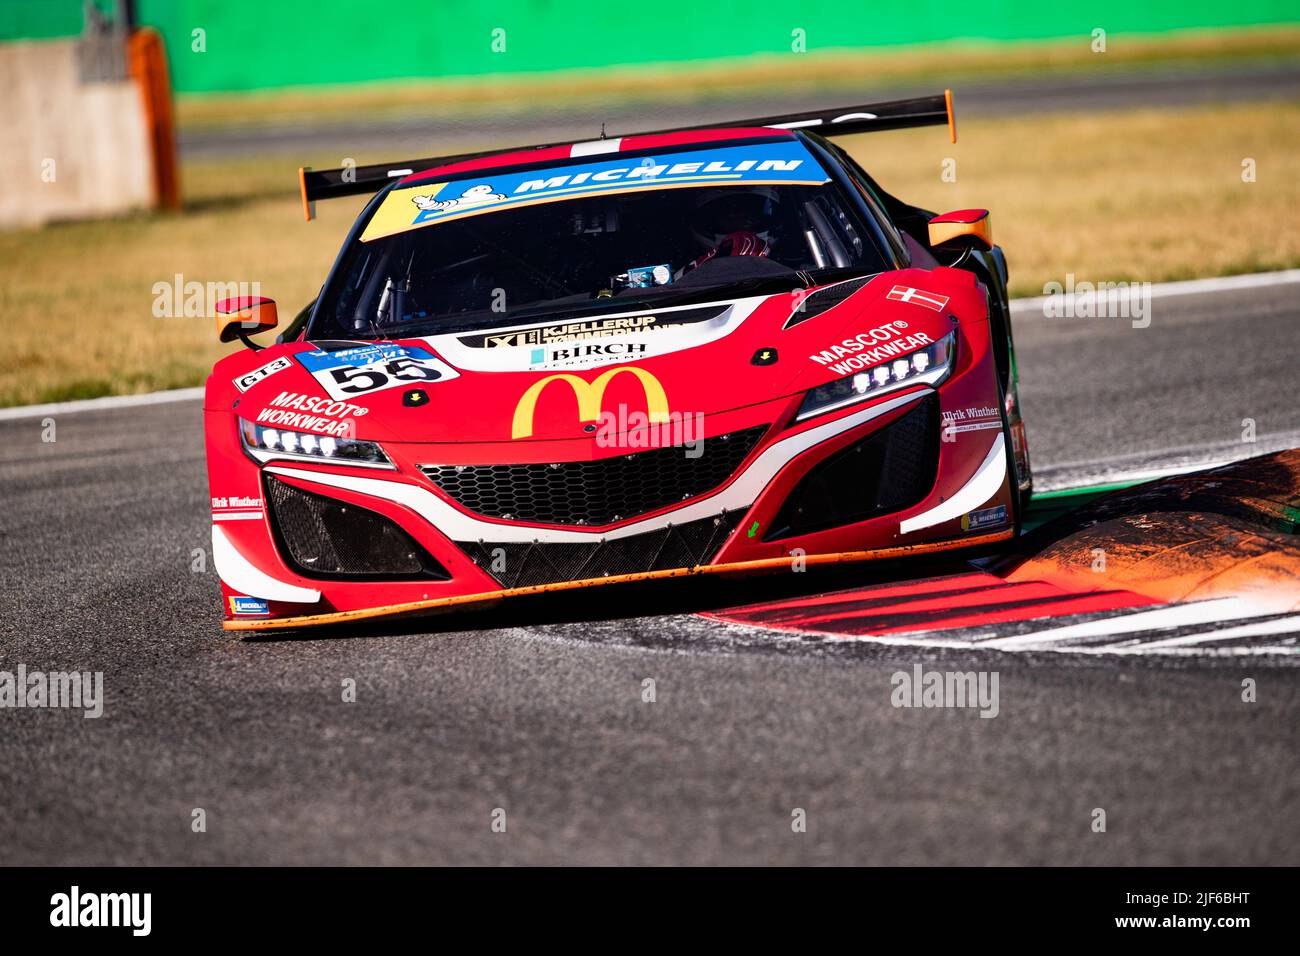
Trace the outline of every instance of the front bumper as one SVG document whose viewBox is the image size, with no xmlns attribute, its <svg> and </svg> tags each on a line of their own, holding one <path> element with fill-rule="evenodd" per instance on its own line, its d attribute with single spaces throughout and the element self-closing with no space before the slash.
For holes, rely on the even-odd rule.
<svg viewBox="0 0 1300 956">
<path fill-rule="evenodd" d="M 227 630 L 294 628 L 431 611 L 519 595 L 685 575 L 774 570 L 981 546 L 1013 536 L 1014 506 L 1001 418 L 956 431 L 946 426 L 974 408 L 999 407 L 994 375 L 980 362 L 959 371 L 937 389 L 921 386 L 794 424 L 797 396 L 706 417 L 702 461 L 721 436 L 760 433 L 738 464 L 716 485 L 667 504 L 650 500 L 678 480 L 679 467 L 650 476 L 642 498 L 622 492 L 590 502 L 556 501 L 558 485 L 551 484 L 539 503 L 513 484 L 514 472 L 497 482 L 501 462 L 529 458 L 518 473 L 568 462 L 596 466 L 625 456 L 583 440 L 442 445 L 384 443 L 397 470 L 379 471 L 296 461 L 251 462 L 240 450 L 234 417 L 228 411 L 208 410 L 208 450 L 213 493 L 214 562 L 222 581 Z M 286 529 L 285 496 L 332 509 L 333 518 L 297 514 L 294 535 L 308 536 L 315 520 L 332 535 L 326 571 L 318 554 L 307 562 Z M 384 572 L 366 573 L 373 552 L 352 545 L 384 538 Z M 631 500 L 659 505 L 627 517 L 610 512 Z M 492 481 L 453 481 L 456 466 Z M 328 530 L 328 521 L 344 521 L 335 511 L 348 515 L 344 533 Z M 537 509 L 526 518 L 513 513 L 524 506 Z M 584 507 L 598 524 L 582 525 Z M 636 469 L 630 463 L 619 472 L 623 481 Z"/>
</svg>

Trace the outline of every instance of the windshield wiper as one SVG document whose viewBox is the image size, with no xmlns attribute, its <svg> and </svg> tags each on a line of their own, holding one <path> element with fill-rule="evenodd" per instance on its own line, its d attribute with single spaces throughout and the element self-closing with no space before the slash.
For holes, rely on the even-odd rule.
<svg viewBox="0 0 1300 956">
<path fill-rule="evenodd" d="M 384 330 L 385 316 L 388 320 L 387 324 L 392 325 L 398 324 L 403 311 L 405 296 L 409 291 L 410 279 L 395 281 L 391 276 L 386 279 L 374 316 L 370 320 L 368 332 L 375 333 L 374 337 L 388 341 L 389 337 Z"/>
</svg>

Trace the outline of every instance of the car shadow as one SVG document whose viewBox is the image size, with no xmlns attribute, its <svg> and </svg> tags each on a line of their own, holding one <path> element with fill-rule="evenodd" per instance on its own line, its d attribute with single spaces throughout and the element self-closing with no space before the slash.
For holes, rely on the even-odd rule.
<svg viewBox="0 0 1300 956">
<path fill-rule="evenodd" d="M 505 598 L 491 605 L 457 607 L 409 616 L 263 633 L 248 631 L 242 640 L 250 643 L 375 638 L 422 634 L 448 634 L 698 613 L 740 607 L 754 603 L 969 572 L 971 561 L 997 553 L 988 549 L 957 554 L 807 566 L 803 571 L 752 572 L 745 574 L 712 574 L 605 585 Z"/>
</svg>

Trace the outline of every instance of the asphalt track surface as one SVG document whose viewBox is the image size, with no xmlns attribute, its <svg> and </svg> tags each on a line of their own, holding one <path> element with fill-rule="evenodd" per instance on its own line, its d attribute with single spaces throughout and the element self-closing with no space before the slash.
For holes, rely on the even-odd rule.
<svg viewBox="0 0 1300 956">
<path fill-rule="evenodd" d="M 691 612 L 872 581 L 872 567 L 726 582 L 679 581 L 507 602 L 501 609 L 275 639 L 242 639 L 218 627 L 219 586 L 211 570 L 192 572 L 193 551 L 210 547 L 208 503 L 197 401 L 56 415 L 57 441 L 43 443 L 41 418 L 0 421 L 0 670 L 102 670 L 106 710 L 99 720 L 62 710 L 0 709 L 0 863 L 155 864 L 539 864 L 543 863 L 1190 864 L 1300 863 L 1299 773 L 1300 667 L 1287 660 L 1086 659 L 852 644 L 833 648 L 706 620 Z M 1116 319 L 1062 320 L 1021 313 L 1016 324 L 1032 450 L 1044 474 L 1060 463 L 1156 460 L 1240 441 L 1241 418 L 1255 418 L 1261 442 L 1300 430 L 1296 368 L 1300 323 L 1293 285 L 1155 300 L 1149 329 Z M 917 664 L 999 671 L 1001 714 L 892 708 L 890 674 Z M 1257 703 L 1240 701 L 1242 678 L 1257 681 Z M 791 831 L 794 808 L 807 811 L 807 832 Z M 191 832 L 193 809 L 206 811 L 207 832 Z M 1097 807 L 1107 811 L 1106 833 L 1090 830 Z M 491 831 L 494 809 L 506 811 L 506 833 Z M 341 702 L 345 678 L 356 681 L 356 702 Z M 654 679 L 656 701 L 642 702 L 644 679 Z"/>
<path fill-rule="evenodd" d="M 340 165 L 342 156 L 370 156 L 374 162 L 454 153 L 494 145 L 523 145 L 597 137 L 604 122 L 610 135 L 875 101 L 933 94 L 947 86 L 954 87 L 958 120 L 988 116 L 1013 116 L 1047 112 L 1093 112 L 1138 108 L 1172 108 L 1218 103 L 1257 102 L 1296 98 L 1300 93 L 1300 63 L 1285 61 L 1219 68 L 1166 67 L 1111 71 L 1100 57 L 1097 69 L 1031 79 L 964 82 L 961 77 L 935 76 L 930 85 L 865 89 L 818 90 L 770 95 L 723 95 L 680 101 L 651 101 L 565 109 L 527 109 L 478 115 L 413 112 L 363 119 L 278 119 L 274 127 L 237 123 L 214 128 L 182 130 L 178 144 L 185 159 L 216 159 L 236 156 L 278 154 L 294 156 L 300 161 Z M 490 143 L 483 137 L 485 125 L 493 130 Z M 386 155 L 374 160 L 376 150 Z"/>
</svg>

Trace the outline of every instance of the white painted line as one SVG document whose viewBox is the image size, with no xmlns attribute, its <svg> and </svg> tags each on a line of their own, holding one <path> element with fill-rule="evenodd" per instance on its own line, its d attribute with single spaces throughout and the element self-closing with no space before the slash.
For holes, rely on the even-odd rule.
<svg viewBox="0 0 1300 956">
<path fill-rule="evenodd" d="M 59 414 L 184 401 L 202 398 L 204 389 L 199 387 L 133 395 L 115 396 L 58 403 L 0 408 L 0 421 Z M 1300 283 L 1300 269 L 1152 284 L 1152 297 L 1175 296 Z M 1011 313 L 1041 311 L 1045 296 L 1011 300 Z M 617 140 L 605 140 L 594 143 L 609 143 Z"/>
<path fill-rule="evenodd" d="M 1300 283 L 1300 269 L 1278 271 L 1151 284 L 1151 298 L 1162 298 L 1242 290 Z M 1042 314 L 1044 303 L 1058 297 L 1044 295 L 1013 300 L 1010 304 L 1012 315 L 1035 313 Z M 1076 292 L 1069 297 L 1077 300 L 1090 296 Z"/>
<path fill-rule="evenodd" d="M 1300 446 L 1300 430 L 1258 435 L 1255 442 L 1228 441 L 1198 444 L 1091 461 L 1065 462 L 1035 469 L 1035 491 L 1049 491 L 1085 489 L 1099 485 L 1127 482 L 1137 483 L 1158 478 L 1210 469 Z"/>
<path fill-rule="evenodd" d="M 1115 652 L 1128 654 L 1235 638 L 1300 632 L 1300 615 L 1292 615 L 1276 620 L 1247 624 L 1225 629 L 1205 631 L 1119 649 Z"/>
<path fill-rule="evenodd" d="M 994 642 L 939 636 L 940 632 L 918 633 L 914 635 L 847 635 L 830 632 L 799 632 L 796 639 L 805 640 L 812 636 L 819 636 L 826 644 L 853 643 L 870 644 L 885 647 L 914 647 L 932 649 L 956 649 L 978 652 L 988 649 L 1001 653 L 1044 653 L 1100 656 L 1104 655 L 1203 656 L 1255 656 L 1300 654 L 1300 645 L 1290 644 L 1253 645 L 1222 648 L 1202 647 L 1187 643 L 1173 645 L 1170 641 L 1118 647 L 1113 644 L 1085 646 L 1047 642 L 1012 647 L 992 646 Z M 791 639 L 792 635 L 789 631 L 734 621 L 718 621 L 724 627 L 761 631 L 774 638 Z M 1195 636 L 1202 642 L 1227 635 L 1227 630 L 1216 632 L 1202 632 Z M 1274 622 L 1265 622 L 1255 625 L 1245 625 L 1230 630 L 1243 632 L 1248 628 L 1259 628 L 1259 634 L 1272 633 L 1264 629 Z M 1299 626 L 1288 619 L 1288 628 Z M 1251 636 L 1244 632 L 1232 636 Z"/>
<path fill-rule="evenodd" d="M 1035 471 L 1035 492 L 1084 490 L 1103 485 L 1126 483 L 1138 484 L 1160 478 L 1177 476 L 1210 469 L 1233 463 L 1244 458 L 1197 462 L 1160 468 L 1131 471 L 1102 471 L 1083 475 L 1075 474 L 1066 479 L 1039 481 L 1039 474 Z"/>
<path fill-rule="evenodd" d="M 130 407 L 196 400 L 202 400 L 204 393 L 203 386 L 140 394 L 102 397 L 91 399 L 7 408 L 0 408 L 0 421 Z"/>
<path fill-rule="evenodd" d="M 1108 473 L 1103 481 L 1096 482 L 1102 484 L 1129 482 L 1139 483 L 1165 477 L 1169 477 L 1188 473 L 1194 471 L 1208 470 L 1232 463 L 1240 459 L 1222 459 L 1209 461 L 1134 471 Z"/>
<path fill-rule="evenodd" d="M 1251 601 L 1237 597 L 1227 597 L 1189 604 L 1161 607 L 1116 617 L 1108 617 L 1085 623 L 1054 628 L 1010 637 L 979 641 L 977 647 L 1002 650 L 1054 643 L 1066 640 L 1127 634 L 1143 631 L 1217 622 L 1239 618 L 1256 617 L 1273 612 Z"/>
<path fill-rule="evenodd" d="M 1275 645 L 1261 645 L 1220 648 L 1211 648 L 1196 646 L 1166 647 L 1149 652 L 1151 656 L 1180 656 L 1221 657 L 1244 656 L 1291 655 L 1300 654 L 1300 647 Z M 1048 646 L 1032 650 L 1050 653 L 1095 655 L 1093 656 L 1124 654 L 1132 655 L 1140 652 L 1125 652 L 1109 646 L 1091 647 L 1065 646 Z"/>
</svg>

